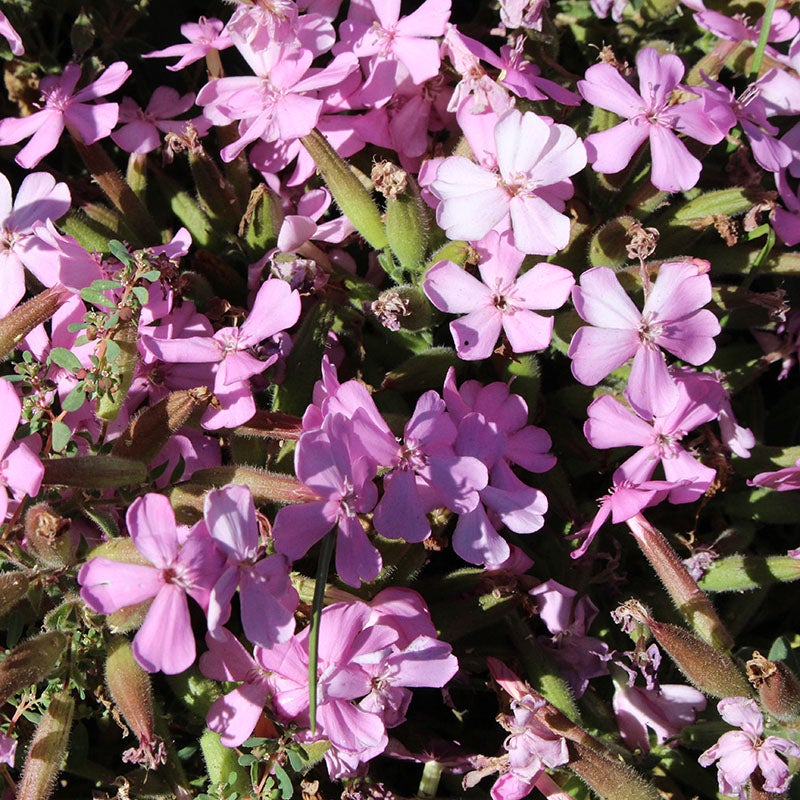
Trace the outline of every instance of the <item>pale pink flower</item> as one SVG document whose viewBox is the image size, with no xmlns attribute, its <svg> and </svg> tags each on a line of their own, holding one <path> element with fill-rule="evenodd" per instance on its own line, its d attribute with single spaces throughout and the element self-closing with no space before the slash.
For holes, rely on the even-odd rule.
<svg viewBox="0 0 800 800">
<path fill-rule="evenodd" d="M 16 500 L 22 499 L 25 495 L 34 496 L 38 493 L 44 473 L 44 469 L 38 456 L 23 442 L 13 447 L 13 437 L 20 422 L 22 404 L 12 384 L 0 377 L 0 525 L 5 519 L 9 504 L 8 489 Z"/>
<path fill-rule="evenodd" d="M 421 84 L 437 76 L 440 65 L 440 49 L 435 37 L 443 36 L 450 13 L 450 0 L 427 0 L 409 15 L 400 17 L 401 5 L 400 0 L 367 0 L 363 3 L 351 4 L 349 17 L 340 27 L 340 43 L 333 51 L 337 53 L 351 52 L 360 58 L 369 58 L 368 75 L 363 90 L 363 99 L 370 105 L 381 105 L 388 101 L 403 76 L 409 74 L 414 84 Z"/>
<path fill-rule="evenodd" d="M 190 122 L 201 136 L 207 133 L 209 124 L 201 118 L 193 120 L 175 120 L 174 117 L 186 112 L 193 106 L 195 97 L 191 92 L 181 95 L 171 87 L 161 86 L 155 89 L 144 111 L 133 99 L 127 97 L 122 100 L 119 111 L 119 121 L 122 126 L 111 134 L 112 140 L 123 150 L 129 153 L 144 154 L 155 150 L 162 143 L 162 133 L 185 133 Z"/>
<path fill-rule="evenodd" d="M 174 45 L 162 50 L 153 51 L 142 56 L 144 58 L 164 58 L 176 56 L 180 57 L 177 63 L 166 68 L 171 71 L 178 71 L 199 60 L 205 58 L 207 54 L 213 50 L 219 51 L 231 47 L 233 43 L 227 33 L 223 32 L 224 23 L 218 19 L 201 16 L 197 23 L 186 23 L 181 26 L 181 33 L 190 43 Z"/>
<path fill-rule="evenodd" d="M 427 296 L 438 309 L 451 313 L 461 313 L 467 315 L 449 324 L 459 357 L 468 360 L 488 359 L 494 349 L 500 332 L 504 331 L 515 353 L 521 353 L 546 349 L 550 343 L 554 323 L 553 318 L 537 314 L 534 310 L 555 310 L 565 303 L 574 284 L 572 273 L 562 267 L 542 262 L 517 277 L 524 255 L 511 244 L 509 233 L 500 234 L 491 230 L 478 248 L 480 281 L 451 261 L 439 261 L 428 271 L 423 287 Z"/>
<path fill-rule="evenodd" d="M 35 246 L 34 228 L 46 221 L 60 218 L 69 210 L 71 203 L 70 191 L 65 183 L 57 183 L 49 173 L 35 173 L 27 175 L 20 186 L 12 207 L 12 189 L 6 177 L 0 172 L 0 318 L 12 310 L 25 294 L 25 283 L 24 270 L 26 266 L 32 267 L 45 285 L 52 285 L 39 269 L 42 265 L 42 258 L 30 249 Z"/>
<path fill-rule="evenodd" d="M 684 74 L 684 67 L 678 56 L 671 54 L 660 55 L 654 48 L 644 48 L 636 55 L 641 95 L 637 93 L 613 65 L 606 63 L 596 64 L 588 69 L 584 80 L 578 82 L 578 89 L 589 103 L 623 117 L 625 121 L 607 130 L 591 134 L 586 140 L 586 148 L 594 170 L 601 173 L 617 173 L 627 166 L 640 146 L 650 140 L 652 163 L 651 182 L 659 189 L 671 192 L 689 189 L 697 183 L 701 169 L 701 162 L 692 155 L 674 131 L 685 134 L 706 144 L 715 144 L 725 136 L 706 114 L 704 101 L 699 98 L 672 105 L 672 95 Z"/>
<path fill-rule="evenodd" d="M 720 714 L 727 723 L 742 730 L 724 733 L 717 743 L 703 753 L 697 761 L 705 767 L 717 762 L 719 788 L 722 794 L 740 796 L 741 791 L 750 780 L 757 770 L 763 780 L 763 792 L 781 794 L 787 790 L 792 776 L 785 762 L 777 754 L 795 758 L 800 757 L 800 746 L 782 737 L 772 736 L 763 737 L 764 720 L 754 700 L 743 697 L 729 697 L 721 700 L 717 707 Z"/>
<path fill-rule="evenodd" d="M 184 671 L 194 662 L 196 651 L 186 595 L 191 596 L 206 610 L 210 589 L 219 577 L 224 559 L 202 527 L 190 530 L 184 526 L 177 526 L 173 510 L 168 499 L 162 495 L 148 494 L 134 501 L 126 515 L 127 527 L 135 547 L 149 563 L 127 563 L 96 556 L 83 565 L 78 575 L 82 599 L 95 611 L 106 614 L 152 599 L 143 623 L 133 640 L 133 652 L 139 664 L 147 671 L 176 674 Z"/>
<path fill-rule="evenodd" d="M 716 477 L 716 471 L 696 460 L 680 443 L 692 429 L 717 417 L 724 393 L 720 385 L 682 375 L 677 381 L 678 399 L 674 408 L 663 416 L 657 415 L 650 421 L 640 418 L 609 395 L 598 397 L 589 407 L 584 432 L 589 443 L 598 450 L 633 445 L 641 448 L 616 470 L 613 477 L 615 482 L 629 481 L 635 485 L 650 480 L 659 462 L 663 467 L 666 478 L 672 485 L 668 499 L 674 503 L 692 502 L 702 495 Z"/>
<path fill-rule="evenodd" d="M 7 41 L 13 55 L 18 56 L 23 55 L 25 51 L 21 37 L 13 27 L 5 14 L 0 10 L 0 33 Z"/>
<path fill-rule="evenodd" d="M 514 246 L 524 253 L 551 255 L 568 245 L 570 234 L 570 218 L 562 213 L 574 190 L 569 177 L 586 166 L 586 154 L 583 144 L 570 127 L 553 123 L 533 113 L 511 109 L 497 121 L 492 134 L 484 143 L 488 149 L 482 150 L 472 146 L 480 164 L 458 155 L 439 162 L 435 178 L 428 187 L 431 194 L 440 201 L 436 211 L 437 220 L 450 239 L 478 241 L 493 229 L 501 231 L 511 228 Z"/>
<path fill-rule="evenodd" d="M 713 312 L 701 308 L 711 300 L 711 286 L 708 262 L 696 259 L 662 264 L 658 277 L 647 297 L 642 312 L 638 310 L 611 269 L 604 267 L 591 268 L 581 276 L 580 285 L 573 288 L 571 297 L 580 316 L 592 326 L 579 328 L 573 337 L 568 353 L 572 361 L 572 373 L 584 385 L 594 385 L 633 357 L 627 396 L 633 407 L 644 416 L 667 414 L 676 405 L 678 394 L 674 379 L 669 373 L 661 348 L 696 366 L 708 362 L 715 350 L 714 338 L 721 330 Z"/>
<path fill-rule="evenodd" d="M 50 76 L 43 79 L 39 86 L 44 102 L 44 108 L 26 117 L 0 119 L 0 145 L 14 144 L 26 138 L 31 137 L 27 145 L 20 150 L 15 159 L 17 163 L 26 168 L 34 167 L 55 148 L 65 127 L 74 138 L 88 145 L 108 136 L 118 121 L 118 103 L 95 103 L 89 102 L 116 91 L 132 73 L 126 63 L 120 61 L 112 64 L 93 82 L 76 92 L 76 87 L 81 75 L 81 67 L 76 64 L 68 64 L 61 76 Z"/>
</svg>

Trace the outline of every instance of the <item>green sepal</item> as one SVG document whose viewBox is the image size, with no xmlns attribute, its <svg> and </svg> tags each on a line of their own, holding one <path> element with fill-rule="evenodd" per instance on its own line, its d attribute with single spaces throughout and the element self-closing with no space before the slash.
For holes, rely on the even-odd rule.
<svg viewBox="0 0 800 800">
<path fill-rule="evenodd" d="M 320 132 L 315 130 L 300 139 L 315 162 L 324 180 L 334 199 L 343 213 L 353 224 L 358 232 L 374 250 L 383 250 L 388 244 L 387 236 L 380 211 L 368 191 L 351 168 L 335 151 Z"/>
</svg>

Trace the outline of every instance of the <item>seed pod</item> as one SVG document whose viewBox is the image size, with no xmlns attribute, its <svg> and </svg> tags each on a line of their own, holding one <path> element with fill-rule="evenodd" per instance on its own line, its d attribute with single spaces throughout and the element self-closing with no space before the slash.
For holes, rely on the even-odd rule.
<svg viewBox="0 0 800 800">
<path fill-rule="evenodd" d="M 733 643 L 733 639 L 720 619 L 712 603 L 699 587 L 661 532 L 648 523 L 641 514 L 627 521 L 630 531 L 645 556 L 663 583 L 675 605 L 695 632 L 705 641 L 722 650 L 729 650 Z"/>
<path fill-rule="evenodd" d="M 89 455 L 58 459 L 47 459 L 43 461 L 45 472 L 42 483 L 46 485 L 58 485 L 91 489 L 116 488 L 127 485 L 144 483 L 147 476 L 146 466 L 139 461 L 110 455 L 96 456 Z"/>
<path fill-rule="evenodd" d="M 713 697 L 752 696 L 752 691 L 740 669 L 731 656 L 696 637 L 688 631 L 675 625 L 658 622 L 648 617 L 646 623 L 659 644 L 669 655 L 687 679 L 700 690 Z"/>
<path fill-rule="evenodd" d="M 376 250 L 383 250 L 388 244 L 385 228 L 378 208 L 368 191 L 350 167 L 336 152 L 318 130 L 314 129 L 310 134 L 301 137 L 301 141 L 315 162 L 328 188 L 342 211 L 351 221 L 360 235 Z"/>
<path fill-rule="evenodd" d="M 62 287 L 54 287 L 44 291 L 16 308 L 0 319 L 0 359 L 5 358 L 27 334 L 37 326 L 49 319 L 71 294 Z"/>
<path fill-rule="evenodd" d="M 27 574 L 19 571 L 0 574 L 0 619 L 13 609 L 26 593 L 30 582 Z"/>
<path fill-rule="evenodd" d="M 18 644 L 0 664 L 0 703 L 4 703 L 13 694 L 49 676 L 66 648 L 67 639 L 61 632 L 50 631 Z"/>
<path fill-rule="evenodd" d="M 166 760 L 166 754 L 163 742 L 155 733 L 155 726 L 151 683 L 149 675 L 141 668 L 134 658 L 130 642 L 124 637 L 114 636 L 109 644 L 108 653 L 105 665 L 105 680 L 110 693 L 126 721 L 139 741 L 139 748 L 126 751 L 123 757 L 124 761 L 141 764 L 148 769 L 155 769 Z"/>
<path fill-rule="evenodd" d="M 71 731 L 75 702 L 70 692 L 65 690 L 52 698 L 35 731 L 27 756 L 21 779 L 17 786 L 16 800 L 46 800 L 52 793 L 62 760 L 65 754 Z"/>
<path fill-rule="evenodd" d="M 755 650 L 752 659 L 746 663 L 748 679 L 758 692 L 762 705 L 772 716 L 781 721 L 788 722 L 800 718 L 800 682 L 793 672 L 781 661 L 770 661 Z"/>
<path fill-rule="evenodd" d="M 172 435 L 184 425 L 198 412 L 202 413 L 211 401 L 212 393 L 206 386 L 173 392 L 132 420 L 121 436 L 116 440 L 112 449 L 112 455 L 148 464 L 155 458 Z"/>
<path fill-rule="evenodd" d="M 56 568 L 64 567 L 72 563 L 79 543 L 79 535 L 71 531 L 71 524 L 69 520 L 58 515 L 48 503 L 38 503 L 28 510 L 25 517 L 25 538 L 29 551 L 45 566 Z"/>
</svg>

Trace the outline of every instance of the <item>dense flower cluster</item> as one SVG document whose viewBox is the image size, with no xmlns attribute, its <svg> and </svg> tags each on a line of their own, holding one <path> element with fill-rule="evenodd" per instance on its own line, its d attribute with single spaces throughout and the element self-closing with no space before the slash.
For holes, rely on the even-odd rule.
<svg viewBox="0 0 800 800">
<path fill-rule="evenodd" d="M 792 629 L 731 602 L 719 613 L 710 595 L 800 579 L 792 494 L 800 486 L 794 365 L 798 359 L 798 316 L 790 309 L 800 288 L 800 21 L 790 10 L 738 2 L 725 15 L 696 0 L 500 0 L 471 17 L 449 1 L 238 0 L 225 20 L 204 17 L 158 33 L 148 54 L 101 43 L 85 10 L 71 29 L 74 60 L 56 67 L 16 1 L 0 17 L 8 89 L 0 130 L 0 615 L 10 651 L 0 663 L 0 782 L 11 788 L 17 739 L 27 741 L 16 796 L 39 799 L 74 787 L 54 780 L 61 767 L 110 790 L 124 760 L 119 796 L 149 796 L 152 768 L 159 796 L 284 798 L 329 796 L 315 781 L 342 781 L 345 798 L 389 797 L 394 758 L 424 763 L 419 793 L 520 800 L 536 791 L 556 800 L 587 797 L 570 772 L 601 798 L 697 795 L 693 770 L 716 764 L 720 794 L 754 799 L 786 792 L 799 755 L 800 681 L 791 669 Z M 139 740 L 109 765 L 80 750 L 87 735 L 105 740 L 113 719 Z M 141 60 L 175 84 L 146 87 Z M 760 645 L 744 672 L 731 651 Z M 81 725 L 74 754 L 64 760 L 74 719 Z M 675 609 L 650 586 L 654 569 Z M 776 546 L 760 530 L 777 523 Z M 719 718 L 740 729 L 719 735 Z M 169 688 L 181 703 L 155 700 Z"/>
</svg>

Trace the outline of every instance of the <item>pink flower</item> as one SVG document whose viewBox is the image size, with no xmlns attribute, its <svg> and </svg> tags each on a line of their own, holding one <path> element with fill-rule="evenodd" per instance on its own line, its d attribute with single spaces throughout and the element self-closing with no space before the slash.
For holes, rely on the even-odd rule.
<svg viewBox="0 0 800 800">
<path fill-rule="evenodd" d="M 659 463 L 663 466 L 666 479 L 673 485 L 668 498 L 674 503 L 692 502 L 704 493 L 716 476 L 716 470 L 699 463 L 680 443 L 692 429 L 717 417 L 724 394 L 720 385 L 683 375 L 677 381 L 678 400 L 674 408 L 666 415 L 657 415 L 649 422 L 636 415 L 609 395 L 598 397 L 589 407 L 584 430 L 587 439 L 595 448 L 602 449 L 631 445 L 640 447 L 639 451 L 625 461 L 614 473 L 614 482 L 629 481 L 635 485 L 649 481 Z"/>
<path fill-rule="evenodd" d="M 277 360 L 278 356 L 275 352 L 264 361 L 252 353 L 261 342 L 294 325 L 300 314 L 299 293 L 282 280 L 270 279 L 263 284 L 257 294 L 249 315 L 241 327 L 224 327 L 210 337 L 193 336 L 177 339 L 163 339 L 147 336 L 141 337 L 144 347 L 162 361 L 174 363 L 217 364 L 214 386 L 214 392 L 222 403 L 222 412 L 209 408 L 201 421 L 204 425 L 213 429 L 225 426 L 232 427 L 248 420 L 255 412 L 255 404 L 248 383 L 250 378 L 261 373 Z"/>
<path fill-rule="evenodd" d="M 439 163 L 435 178 L 427 188 L 440 202 L 436 210 L 437 221 L 451 239 L 480 240 L 493 229 L 501 231 L 511 228 L 514 246 L 524 253 L 551 255 L 568 245 L 570 234 L 570 218 L 561 213 L 573 191 L 569 177 L 582 169 L 586 163 L 586 153 L 582 143 L 570 127 L 553 123 L 533 113 L 511 109 L 498 120 L 491 135 L 478 148 L 477 143 L 470 142 L 480 164 L 460 156 L 449 157 Z"/>
<path fill-rule="evenodd" d="M 163 58 L 175 56 L 180 56 L 179 62 L 166 68 L 171 71 L 178 71 L 203 58 L 213 50 L 222 50 L 232 46 L 232 42 L 229 36 L 223 32 L 224 23 L 218 19 L 201 16 L 197 23 L 186 23 L 181 26 L 180 30 L 189 43 L 174 45 L 165 49 L 144 54 L 142 58 Z"/>
<path fill-rule="evenodd" d="M 340 43 L 333 52 L 341 53 L 348 51 L 360 58 L 369 58 L 368 77 L 362 91 L 364 102 L 370 105 L 381 105 L 389 100 L 404 75 L 410 75 L 413 83 L 418 85 L 438 75 L 440 64 L 439 43 L 433 39 L 443 35 L 450 13 L 450 0 L 427 0 L 408 16 L 400 17 L 401 0 L 368 0 L 364 3 L 352 4 L 349 17 L 340 27 Z"/>
<path fill-rule="evenodd" d="M 678 131 L 707 144 L 720 142 L 724 135 L 705 114 L 704 100 L 698 99 L 671 105 L 673 91 L 680 88 L 679 83 L 685 68 L 677 56 L 670 54 L 660 55 L 654 48 L 644 48 L 636 55 L 641 95 L 637 93 L 612 65 L 604 62 L 588 68 L 584 80 L 578 83 L 579 90 L 585 99 L 594 106 L 609 110 L 624 118 L 624 122 L 607 130 L 592 134 L 586 140 L 586 148 L 595 171 L 603 173 L 617 173 L 626 167 L 639 147 L 649 139 L 651 148 L 653 185 L 662 190 L 672 192 L 689 189 L 697 183 L 701 169 L 701 162 L 693 156 L 673 131 Z"/>
<path fill-rule="evenodd" d="M 677 401 L 677 387 L 667 368 L 661 347 L 693 365 L 701 365 L 710 359 L 716 349 L 713 339 L 720 331 L 719 324 L 711 311 L 701 308 L 711 300 L 711 283 L 708 275 L 709 263 L 699 260 L 664 263 L 640 313 L 612 271 L 604 266 L 590 269 L 581 276 L 580 285 L 572 289 L 572 298 L 579 315 L 593 327 L 582 327 L 573 335 L 568 354 L 572 359 L 572 371 L 577 381 L 592 386 L 633 357 L 627 395 L 632 406 L 643 416 L 668 414 Z"/>
<path fill-rule="evenodd" d="M 161 495 L 149 494 L 135 500 L 126 513 L 126 521 L 133 544 L 149 563 L 125 563 L 97 556 L 82 566 L 78 576 L 82 599 L 95 611 L 106 614 L 153 598 L 143 624 L 133 640 L 133 652 L 140 665 L 149 672 L 180 673 L 194 662 L 196 651 L 186 595 L 191 595 L 205 610 L 211 588 L 220 574 L 223 558 L 203 529 L 178 527 L 169 500 Z"/>
<path fill-rule="evenodd" d="M 0 525 L 5 519 L 9 502 L 7 489 L 10 489 L 15 499 L 20 499 L 25 495 L 34 496 L 38 493 L 44 473 L 44 469 L 38 456 L 24 443 L 20 443 L 12 449 L 13 437 L 19 424 L 22 407 L 21 401 L 11 383 L 0 377 Z"/>
<path fill-rule="evenodd" d="M 724 733 L 717 743 L 703 753 L 697 761 L 705 767 L 717 762 L 719 788 L 722 794 L 739 795 L 754 773 L 758 771 L 763 782 L 763 792 L 781 794 L 787 790 L 791 779 L 788 767 L 779 757 L 779 753 L 787 757 L 800 758 L 800 746 L 782 737 L 772 736 L 763 737 L 763 717 L 753 699 L 742 697 L 729 697 L 721 700 L 717 707 L 722 718 L 729 724 L 742 730 Z"/>
<path fill-rule="evenodd" d="M 311 132 L 318 120 L 324 103 L 313 94 L 318 89 L 340 83 L 357 68 L 357 61 L 351 53 L 342 53 L 323 69 L 311 69 L 313 54 L 296 44 L 276 42 L 269 49 L 255 50 L 248 42 L 241 42 L 236 45 L 256 74 L 252 76 L 241 76 L 220 78 L 207 83 L 198 94 L 196 103 L 204 108 L 204 116 L 215 125 L 226 125 L 232 122 L 239 122 L 239 139 L 221 150 L 223 161 L 231 161 L 249 144 L 259 139 L 269 142 L 280 141 L 283 146 Z"/>
<path fill-rule="evenodd" d="M 308 431 L 301 436 L 295 454 L 295 471 L 297 476 L 310 490 L 312 498 L 309 502 L 281 508 L 275 518 L 273 534 L 276 550 L 293 561 L 301 557 L 332 528 L 337 527 L 336 569 L 341 579 L 352 586 L 359 586 L 362 580 L 373 581 L 381 571 L 382 563 L 380 552 L 370 543 L 358 516 L 372 510 L 378 498 L 377 488 L 373 482 L 376 472 L 376 466 L 354 432 L 352 421 L 342 414 L 333 414 L 326 417 L 321 430 Z"/>
<path fill-rule="evenodd" d="M 481 460 L 489 471 L 489 484 L 479 492 L 481 501 L 474 510 L 460 515 L 452 541 L 454 551 L 467 562 L 477 564 L 501 564 L 512 555 L 509 544 L 496 532 L 503 524 L 516 533 L 530 533 L 542 528 L 548 500 L 542 491 L 524 484 L 510 468 L 513 463 L 537 474 L 551 469 L 557 459 L 548 452 L 551 445 L 550 437 L 543 429 L 527 424 L 528 410 L 523 398 L 511 392 L 507 384 L 498 381 L 483 387 L 478 381 L 468 381 L 456 388 L 455 373 L 451 367 L 445 382 L 443 394 L 449 413 L 459 426 L 455 446 L 456 454 L 463 456 L 472 456 Z"/>
<path fill-rule="evenodd" d="M 0 145 L 14 144 L 30 136 L 31 140 L 15 157 L 16 162 L 26 168 L 34 167 L 55 148 L 65 126 L 73 137 L 88 145 L 108 136 L 118 121 L 118 103 L 92 104 L 91 101 L 116 91 L 132 73 L 126 63 L 120 61 L 112 64 L 93 82 L 76 92 L 76 87 L 81 75 L 81 68 L 76 64 L 68 64 L 61 76 L 45 77 L 39 85 L 45 104 L 42 109 L 26 117 L 0 119 Z"/>
<path fill-rule="evenodd" d="M 208 608 L 208 624 L 212 635 L 229 620 L 234 592 L 239 589 L 242 625 L 248 640 L 265 648 L 289 638 L 295 630 L 294 614 L 298 601 L 298 596 L 290 581 L 288 563 L 282 555 L 264 556 L 259 551 L 259 536 L 254 503 L 250 490 L 245 486 L 229 485 L 221 489 L 209 491 L 204 501 L 204 519 L 210 536 L 227 559 L 224 569 L 210 593 Z"/>
<path fill-rule="evenodd" d="M 181 96 L 178 92 L 170 87 L 160 86 L 154 90 L 146 109 L 142 110 L 135 101 L 127 97 L 122 100 L 119 111 L 119 121 L 122 126 L 111 134 L 111 138 L 120 148 L 129 153 L 145 154 L 155 150 L 161 143 L 161 133 L 181 133 L 186 131 L 187 125 L 191 122 L 202 136 L 208 129 L 208 124 L 201 118 L 194 120 L 175 120 L 174 117 L 186 112 L 193 106 L 195 97 L 191 92 Z"/>
<path fill-rule="evenodd" d="M 13 27 L 5 14 L 0 11 L 0 33 L 7 41 L 13 55 L 18 56 L 23 55 L 25 51 L 21 37 Z"/>
<path fill-rule="evenodd" d="M 457 513 L 473 511 L 480 501 L 479 491 L 486 486 L 488 479 L 487 469 L 478 458 L 456 455 L 454 448 L 457 432 L 456 426 L 446 412 L 444 402 L 435 391 L 429 391 L 420 397 L 412 417 L 405 427 L 403 443 L 399 446 L 394 437 L 389 438 L 393 452 L 382 466 L 392 466 L 392 471 L 384 475 L 384 494 L 374 511 L 373 520 L 376 530 L 386 538 L 399 538 L 409 542 L 421 542 L 430 535 L 431 529 L 426 515 L 435 508 L 446 507 Z M 373 453 L 379 448 L 370 448 Z"/>
<path fill-rule="evenodd" d="M 481 259 L 479 265 L 481 282 L 451 261 L 439 261 L 428 271 L 423 287 L 431 302 L 442 311 L 467 314 L 450 325 L 459 357 L 468 360 L 481 360 L 491 356 L 502 328 L 515 352 L 520 354 L 549 347 L 553 328 L 553 318 L 539 315 L 534 310 L 560 308 L 566 301 L 575 282 L 570 271 L 555 265 L 541 262 L 517 278 L 524 255 L 511 244 L 509 233 L 499 234 L 492 230 L 483 240 L 478 250 Z"/>
<path fill-rule="evenodd" d="M 794 466 L 789 467 L 770 472 L 763 472 L 758 474 L 747 483 L 752 486 L 758 486 L 771 488 L 777 491 L 791 491 L 800 489 L 800 459 L 798 459 Z"/>
<path fill-rule="evenodd" d="M 34 228 L 47 220 L 59 219 L 69 210 L 71 203 L 70 191 L 65 183 L 57 183 L 49 173 L 35 173 L 27 175 L 20 186 L 12 207 L 12 193 L 10 184 L 4 175 L 0 173 L 0 318 L 12 310 L 25 294 L 24 267 L 30 264 L 39 278 L 46 285 L 52 285 L 45 276 L 46 269 L 41 270 L 41 256 L 30 250 L 35 244 Z"/>
</svg>

